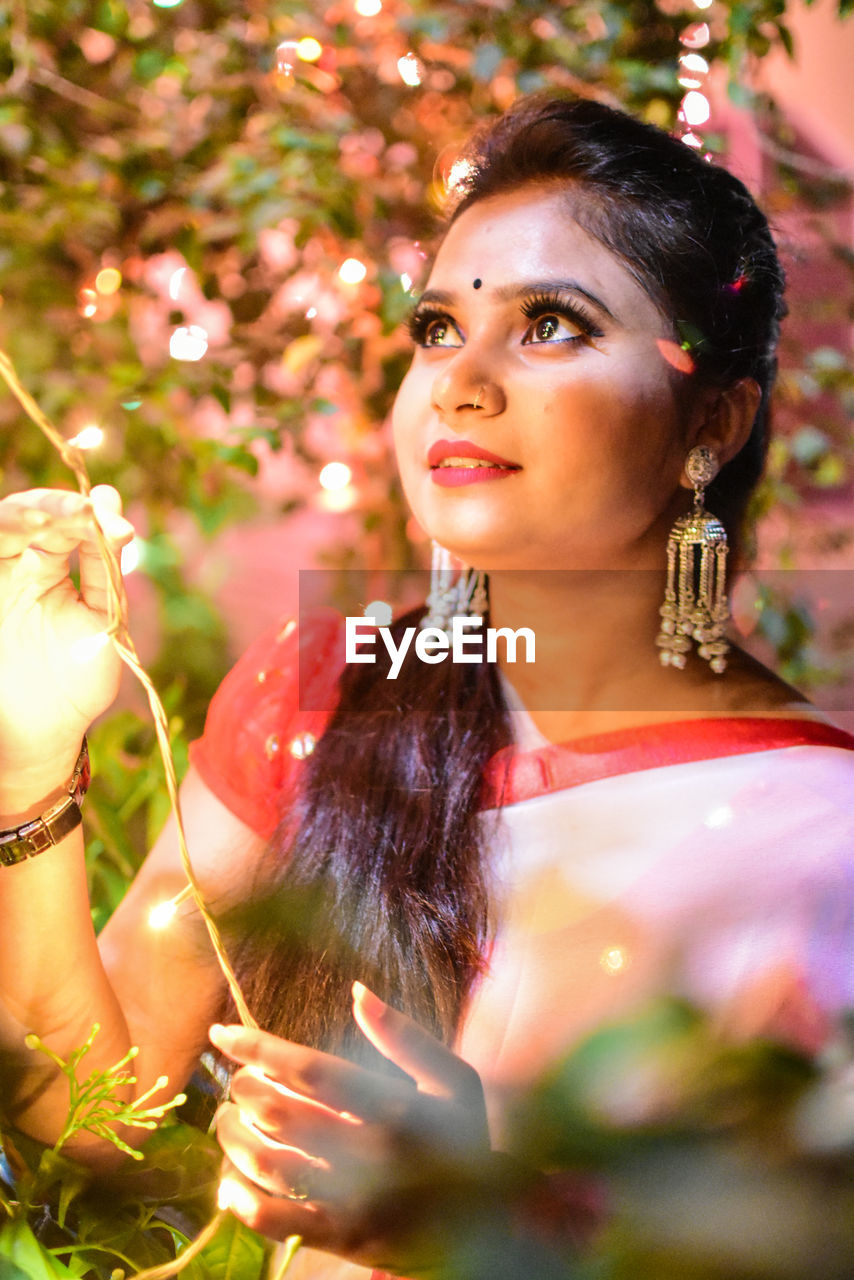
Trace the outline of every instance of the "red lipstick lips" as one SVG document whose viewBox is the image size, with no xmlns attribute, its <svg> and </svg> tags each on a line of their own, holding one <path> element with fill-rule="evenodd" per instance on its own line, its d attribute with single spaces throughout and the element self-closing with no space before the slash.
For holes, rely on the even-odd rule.
<svg viewBox="0 0 854 1280">
<path fill-rule="evenodd" d="M 474 484 L 507 477 L 522 469 L 518 465 L 466 440 L 438 440 L 429 448 L 427 460 L 431 468 L 431 478 L 437 484 L 444 487 L 451 487 Z"/>
</svg>

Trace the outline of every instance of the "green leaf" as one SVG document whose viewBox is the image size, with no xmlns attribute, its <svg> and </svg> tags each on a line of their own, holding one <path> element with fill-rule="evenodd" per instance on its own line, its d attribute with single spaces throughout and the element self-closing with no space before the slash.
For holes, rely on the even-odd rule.
<svg viewBox="0 0 854 1280">
<path fill-rule="evenodd" d="M 214 1238 L 197 1259 L 203 1264 L 209 1280 L 259 1280 L 264 1272 L 266 1260 L 270 1252 L 270 1243 L 230 1215 L 225 1220 Z"/>
<path fill-rule="evenodd" d="M 20 1274 L 30 1280 L 67 1280 L 76 1273 L 49 1253 L 37 1239 L 27 1222 L 19 1219 L 6 1222 L 0 1226 L 0 1280 L 17 1280 Z"/>
</svg>

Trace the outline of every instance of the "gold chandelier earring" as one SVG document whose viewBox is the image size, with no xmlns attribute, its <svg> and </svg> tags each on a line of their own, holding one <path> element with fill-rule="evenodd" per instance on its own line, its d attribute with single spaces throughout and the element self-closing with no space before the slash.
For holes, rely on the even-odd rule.
<svg viewBox="0 0 854 1280">
<path fill-rule="evenodd" d="M 656 640 L 662 665 L 683 669 L 694 639 L 699 656 L 708 661 L 712 671 L 720 675 L 725 669 L 729 645 L 723 634 L 725 624 L 730 615 L 725 584 L 725 573 L 728 548 L 726 532 L 721 522 L 703 507 L 705 489 L 720 470 L 716 454 L 708 447 L 698 446 L 689 451 L 684 470 L 694 489 L 693 509 L 673 525 L 667 544 L 667 580 L 664 602 L 660 610 L 661 628 Z"/>
</svg>

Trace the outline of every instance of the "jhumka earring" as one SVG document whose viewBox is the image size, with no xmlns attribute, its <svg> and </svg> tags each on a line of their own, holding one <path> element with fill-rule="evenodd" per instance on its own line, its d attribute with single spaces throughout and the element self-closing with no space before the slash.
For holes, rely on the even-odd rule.
<svg viewBox="0 0 854 1280">
<path fill-rule="evenodd" d="M 427 610 L 420 624 L 421 629 L 436 628 L 448 635 L 453 616 L 483 617 L 489 608 L 485 572 L 471 569 L 460 569 L 449 552 L 434 540 L 432 547 L 430 591 L 427 598 Z"/>
<path fill-rule="evenodd" d="M 730 614 L 725 587 L 725 571 L 728 548 L 726 532 L 720 521 L 703 508 L 704 490 L 719 472 L 719 465 L 714 452 L 705 446 L 697 446 L 689 452 L 685 465 L 685 472 L 694 487 L 694 503 L 691 512 L 677 521 L 671 531 L 667 546 L 667 580 L 664 602 L 659 612 L 662 619 L 661 628 L 656 640 L 662 665 L 684 669 L 692 640 L 698 641 L 698 655 L 707 660 L 712 671 L 720 675 L 725 669 L 729 644 L 723 636 L 724 625 Z"/>
</svg>

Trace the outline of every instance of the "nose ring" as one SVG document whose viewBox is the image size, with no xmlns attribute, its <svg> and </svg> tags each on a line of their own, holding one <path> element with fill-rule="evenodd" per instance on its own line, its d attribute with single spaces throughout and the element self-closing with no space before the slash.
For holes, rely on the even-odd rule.
<svg viewBox="0 0 854 1280">
<path fill-rule="evenodd" d="M 472 407 L 478 410 L 481 406 L 480 401 L 482 396 L 486 391 L 485 385 L 481 385 L 473 402 Z"/>
</svg>

